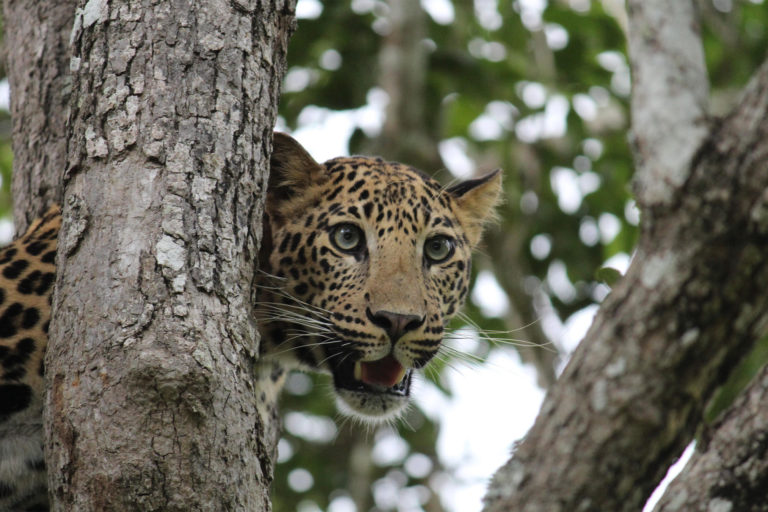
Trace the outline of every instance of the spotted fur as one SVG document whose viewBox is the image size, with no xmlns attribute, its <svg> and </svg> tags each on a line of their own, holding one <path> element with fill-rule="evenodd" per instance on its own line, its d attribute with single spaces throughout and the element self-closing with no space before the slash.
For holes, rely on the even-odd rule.
<svg viewBox="0 0 768 512">
<path fill-rule="evenodd" d="M 288 368 L 300 368 L 332 374 L 339 408 L 357 417 L 379 420 L 399 415 L 409 398 L 412 372 L 424 366 L 439 350 L 447 320 L 458 310 L 468 293 L 471 248 L 479 241 L 483 223 L 491 216 L 501 184 L 498 172 L 445 189 L 415 168 L 377 158 L 355 157 L 334 159 L 319 165 L 295 140 L 279 132 L 275 137 L 255 308 L 263 332 L 259 373 L 262 392 L 276 394 Z M 60 211 L 55 206 L 20 238 L 0 252 L 0 510 L 47 510 L 42 434 L 43 355 L 46 348 Z"/>
<path fill-rule="evenodd" d="M 54 264 L 60 220 L 59 208 L 55 207 L 30 227 L 26 234 L 11 245 L 0 250 L 0 511 L 25 511 L 47 510 L 46 478 L 42 444 L 43 357 L 47 341 L 51 296 L 55 274 Z"/>
</svg>

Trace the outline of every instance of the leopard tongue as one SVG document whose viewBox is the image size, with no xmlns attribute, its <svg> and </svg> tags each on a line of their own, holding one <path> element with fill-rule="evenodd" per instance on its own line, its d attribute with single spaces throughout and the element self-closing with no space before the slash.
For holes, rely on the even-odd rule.
<svg viewBox="0 0 768 512">
<path fill-rule="evenodd" d="M 379 360 L 368 362 L 357 362 L 355 370 L 356 378 L 367 384 L 387 387 L 391 387 L 399 383 L 403 378 L 405 374 L 405 370 L 402 366 L 391 354 Z"/>
</svg>

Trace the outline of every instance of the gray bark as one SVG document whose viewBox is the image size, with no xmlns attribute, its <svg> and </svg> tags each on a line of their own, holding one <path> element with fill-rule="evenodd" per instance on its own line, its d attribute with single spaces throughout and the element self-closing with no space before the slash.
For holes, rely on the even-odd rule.
<svg viewBox="0 0 768 512">
<path fill-rule="evenodd" d="M 768 423 L 768 368 L 767 366 L 755 378 L 747 390 L 739 396 L 730 409 L 710 429 L 707 442 L 701 443 L 681 474 L 672 482 L 654 510 L 658 512 L 684 511 L 689 512 L 735 511 L 744 512 L 766 510 L 766 482 L 768 476 Z"/>
<path fill-rule="evenodd" d="M 638 143 L 637 181 L 644 213 L 640 243 L 630 269 L 602 305 L 593 324 L 562 376 L 547 396 L 537 421 L 507 464 L 495 475 L 486 497 L 486 512 L 509 510 L 533 511 L 640 510 L 674 458 L 681 453 L 702 420 L 702 411 L 712 395 L 768 324 L 768 210 L 768 61 L 757 72 L 735 109 L 724 119 L 701 134 L 702 107 L 692 113 L 679 105 L 695 105 L 702 96 L 701 87 L 686 80 L 701 80 L 701 68 L 664 58 L 655 61 L 659 76 L 675 76 L 673 68 L 686 72 L 665 84 L 673 91 L 648 98 L 648 107 L 661 116 L 635 116 L 632 128 Z M 670 26 L 685 27 L 685 19 L 692 11 L 666 12 L 656 25 L 644 25 L 646 30 L 665 32 Z M 645 34 L 645 41 L 656 41 L 656 52 L 675 51 L 665 45 L 674 41 L 662 33 Z M 653 129 L 678 143 L 674 161 L 666 159 L 674 143 L 665 141 L 655 154 Z M 630 3 L 630 30 L 639 5 L 660 8 L 655 1 Z M 680 45 L 697 42 L 681 32 Z M 633 100 L 635 113 L 644 108 L 640 100 Z M 635 71 L 649 64 L 633 61 Z M 673 165 L 671 176 L 659 170 Z M 635 95 L 642 85 L 635 82 Z M 644 59 L 641 52 L 632 59 Z"/>
<path fill-rule="evenodd" d="M 75 0 L 3 0 L 4 33 L 8 75 L 11 90 L 11 111 L 13 130 L 14 171 L 12 185 L 16 233 L 23 233 L 34 219 L 40 216 L 49 205 L 62 201 L 62 178 L 66 164 L 66 125 L 71 84 L 69 69 L 69 41 L 76 4 Z"/>
<path fill-rule="evenodd" d="M 632 140 L 635 157 L 636 171 L 634 187 L 636 200 L 646 215 L 654 205 L 668 206 L 688 177 L 690 160 L 709 132 L 708 105 L 709 86 L 694 0 L 667 1 L 663 0 L 630 0 L 627 5 L 629 19 L 628 38 L 633 81 L 632 102 Z"/>
<path fill-rule="evenodd" d="M 72 103 L 64 200 L 64 222 L 59 241 L 57 287 L 46 364 L 49 387 L 46 423 L 49 482 L 55 510 L 270 510 L 268 487 L 271 479 L 277 424 L 257 411 L 254 366 L 258 348 L 251 303 L 272 129 L 295 3 L 239 0 L 209 2 L 136 0 L 114 1 L 80 1 L 72 37 Z M 262 404 L 262 411 L 271 412 L 273 404 Z"/>
</svg>

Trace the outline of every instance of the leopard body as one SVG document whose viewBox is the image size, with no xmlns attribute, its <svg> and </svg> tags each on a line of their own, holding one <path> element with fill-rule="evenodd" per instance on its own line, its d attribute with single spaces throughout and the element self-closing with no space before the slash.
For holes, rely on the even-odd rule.
<svg viewBox="0 0 768 512">
<path fill-rule="evenodd" d="M 296 368 L 331 374 L 336 398 L 342 412 L 374 422 L 398 416 L 408 403 L 413 372 L 427 364 L 439 351 L 447 321 L 458 311 L 469 290 L 471 249 L 478 243 L 484 222 L 491 217 L 501 187 L 498 172 L 446 188 L 413 167 L 369 157 L 344 157 L 317 164 L 295 140 L 285 134 L 275 134 L 255 308 L 261 331 L 260 386 L 275 394 L 287 370 Z M 0 251 L 0 510 L 48 510 L 42 442 L 43 367 L 55 274 L 56 242 L 62 214 L 54 206 L 21 237 Z"/>
</svg>

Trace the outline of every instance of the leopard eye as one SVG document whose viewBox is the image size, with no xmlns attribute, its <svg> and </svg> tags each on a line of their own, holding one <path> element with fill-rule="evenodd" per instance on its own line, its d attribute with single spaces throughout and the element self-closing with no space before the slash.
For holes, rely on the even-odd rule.
<svg viewBox="0 0 768 512">
<path fill-rule="evenodd" d="M 431 263 L 439 263 L 449 258 L 454 253 L 454 240 L 448 236 L 438 235 L 425 240 L 424 253 L 427 260 Z"/>
<path fill-rule="evenodd" d="M 361 229 L 356 225 L 348 223 L 343 223 L 334 227 L 331 235 L 331 239 L 334 245 L 340 250 L 344 252 L 356 252 L 360 250 L 364 244 L 365 238 Z"/>
</svg>

